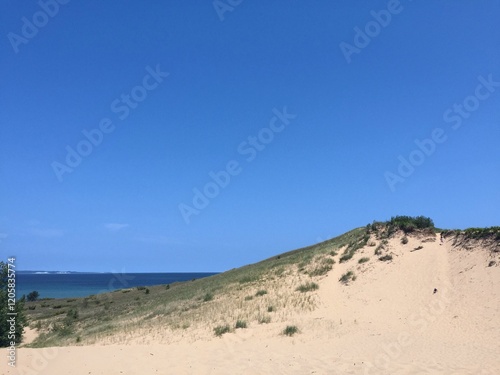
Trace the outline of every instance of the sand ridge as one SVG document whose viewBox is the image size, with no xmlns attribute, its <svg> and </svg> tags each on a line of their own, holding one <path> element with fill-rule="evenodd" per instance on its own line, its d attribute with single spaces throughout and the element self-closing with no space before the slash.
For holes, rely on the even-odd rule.
<svg viewBox="0 0 500 375">
<path fill-rule="evenodd" d="M 313 292 L 317 301 L 314 311 L 291 311 L 280 320 L 261 325 L 252 324 L 246 329 L 236 330 L 219 338 L 208 334 L 210 327 L 192 329 L 171 340 L 146 339 L 142 344 L 137 340 L 126 345 L 101 342 L 94 345 L 38 349 L 21 348 L 18 352 L 18 368 L 8 368 L 4 360 L 0 365 L 1 374 L 79 375 L 86 374 L 276 374 L 476 374 L 492 375 L 500 373 L 499 283 L 500 275 L 498 266 L 487 267 L 493 256 L 498 261 L 498 255 L 479 247 L 467 250 L 458 249 L 450 240 L 440 241 L 439 236 L 423 238 L 410 236 L 407 244 L 402 246 L 400 237 L 392 238 L 387 245 L 387 253 L 392 255 L 392 260 L 387 262 L 378 261 L 373 246 L 366 246 L 358 251 L 350 261 L 336 264 L 328 274 L 318 279 L 319 289 Z M 298 326 L 300 333 L 292 337 L 281 335 L 285 323 Z M 357 278 L 346 286 L 338 279 L 347 271 L 353 271 Z M 361 264 L 357 262 L 363 257 L 369 257 L 371 261 Z M 158 330 L 165 336 L 179 333 Z"/>
</svg>

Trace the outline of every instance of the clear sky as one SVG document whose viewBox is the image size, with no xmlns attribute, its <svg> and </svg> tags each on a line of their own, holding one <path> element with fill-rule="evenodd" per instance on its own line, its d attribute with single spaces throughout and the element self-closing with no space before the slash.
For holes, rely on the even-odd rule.
<svg viewBox="0 0 500 375">
<path fill-rule="evenodd" d="M 354 228 L 397 215 L 429 215 L 440 228 L 459 228 L 500 225 L 500 2 L 494 1 L 441 0 L 339 1 L 210 1 L 24 1 L 4 0 L 0 6 L 1 42 L 0 125 L 0 257 L 16 256 L 18 269 L 145 272 L 222 271 L 336 236 Z"/>
</svg>

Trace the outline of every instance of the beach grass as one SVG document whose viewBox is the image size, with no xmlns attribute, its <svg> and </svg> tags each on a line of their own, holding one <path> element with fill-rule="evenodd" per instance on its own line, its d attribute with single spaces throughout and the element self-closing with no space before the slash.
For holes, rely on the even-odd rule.
<svg viewBox="0 0 500 375">
<path fill-rule="evenodd" d="M 26 303 L 28 316 L 33 327 L 38 327 L 39 337 L 29 346 L 38 347 L 68 345 L 83 344 L 93 343 L 114 336 L 116 340 L 149 329 L 158 325 L 170 330 L 225 326 L 230 321 L 243 321 L 247 324 L 253 322 L 264 324 L 271 322 L 269 312 L 273 314 L 272 321 L 285 322 L 291 313 L 302 311 L 310 311 L 315 308 L 316 300 L 310 293 L 296 293 L 296 289 L 302 286 L 305 291 L 313 292 L 318 286 L 313 280 L 322 276 L 330 270 L 335 262 L 331 256 L 350 244 L 359 244 L 366 234 L 365 228 L 358 228 L 330 240 L 311 246 L 287 252 L 260 262 L 201 279 L 164 285 L 151 286 L 147 288 L 129 288 L 81 298 L 44 300 Z M 298 270 L 299 264 L 310 271 L 306 274 Z M 73 314 L 69 324 L 68 314 Z"/>
<path fill-rule="evenodd" d="M 238 320 L 248 325 L 289 323 L 294 314 L 314 310 L 318 305 L 318 282 L 344 257 L 342 263 L 348 262 L 365 246 L 373 246 L 373 238 L 381 241 L 374 251 L 381 262 L 392 261 L 388 243 L 389 231 L 378 222 L 362 228 L 358 228 L 332 239 L 307 247 L 283 253 L 259 262 L 201 279 L 143 288 L 129 288 L 81 298 L 45 299 L 25 303 L 26 311 L 31 327 L 37 330 L 40 335 L 29 346 L 38 347 L 92 344 L 102 342 L 111 343 L 125 343 L 132 339 L 139 339 L 146 334 L 162 331 L 164 337 L 170 337 L 169 332 L 177 330 L 206 332 L 206 337 L 213 337 L 215 327 L 233 327 Z M 485 241 L 485 236 L 496 244 L 498 232 L 496 228 L 480 231 L 444 231 L 447 237 L 455 236 L 457 242 L 469 239 Z M 354 272 L 347 270 L 338 281 L 347 285 L 356 279 Z M 366 257 L 360 256 L 353 266 L 360 268 L 359 264 L 368 261 Z M 418 235 L 418 231 L 412 231 L 407 236 Z"/>
</svg>

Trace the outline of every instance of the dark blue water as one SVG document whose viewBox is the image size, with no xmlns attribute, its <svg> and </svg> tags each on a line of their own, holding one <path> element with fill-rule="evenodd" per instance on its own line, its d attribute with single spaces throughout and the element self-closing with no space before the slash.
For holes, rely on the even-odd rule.
<svg viewBox="0 0 500 375">
<path fill-rule="evenodd" d="M 176 282 L 193 280 L 213 275 L 217 273 L 115 273 L 81 273 L 59 274 L 52 274 L 16 273 L 16 294 L 18 298 L 35 290 L 39 292 L 39 298 L 60 298 L 83 297 L 115 290 L 140 286 L 148 286 L 164 284 L 170 284 Z"/>
</svg>

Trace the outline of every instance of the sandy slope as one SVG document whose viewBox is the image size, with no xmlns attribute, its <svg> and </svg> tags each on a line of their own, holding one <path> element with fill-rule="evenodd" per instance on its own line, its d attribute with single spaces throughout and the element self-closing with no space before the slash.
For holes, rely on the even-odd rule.
<svg viewBox="0 0 500 375">
<path fill-rule="evenodd" d="M 186 337 L 175 344 L 85 346 L 60 348 L 34 349 L 21 348 L 18 352 L 18 368 L 8 368 L 4 358 L 0 364 L 0 374 L 38 374 L 42 375 L 99 374 L 107 375 L 124 374 L 404 374 L 500 374 L 500 266 L 487 267 L 492 253 L 481 249 L 457 250 L 449 241 L 441 244 L 438 237 L 434 242 L 421 243 L 421 239 L 410 238 L 410 242 L 403 246 L 397 238 L 390 241 L 389 250 L 393 255 L 393 262 L 379 262 L 373 255 L 373 247 L 364 248 L 349 262 L 335 265 L 333 270 L 319 282 L 319 306 L 314 312 L 294 315 L 288 323 L 299 326 L 301 333 L 291 338 L 279 334 L 284 324 L 254 325 L 219 338 L 207 338 L 194 342 Z M 346 286 L 338 282 L 339 276 L 349 270 L 354 270 L 358 278 Z M 371 261 L 360 265 L 356 261 L 363 256 L 371 257 Z M 409 251 L 420 245 L 424 246 L 420 251 Z"/>
</svg>

